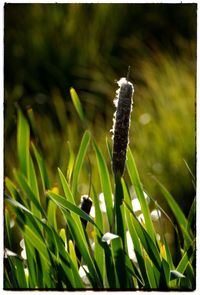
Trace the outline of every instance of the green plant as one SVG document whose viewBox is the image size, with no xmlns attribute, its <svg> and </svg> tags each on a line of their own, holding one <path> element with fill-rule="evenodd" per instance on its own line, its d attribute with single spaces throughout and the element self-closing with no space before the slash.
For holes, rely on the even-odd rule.
<svg viewBox="0 0 200 295">
<path fill-rule="evenodd" d="M 195 216 L 195 200 L 187 219 L 166 188 L 157 179 L 156 182 L 173 213 L 176 221 L 174 226 L 177 243 L 177 250 L 180 256 L 178 264 L 174 263 L 165 233 L 161 231 L 159 239 L 153 224 L 153 215 L 149 208 L 148 199 L 144 191 L 131 150 L 128 147 L 126 165 L 129 177 L 128 181 L 120 175 L 115 176 L 115 200 L 113 204 L 113 176 L 109 171 L 104 157 L 90 132 L 86 130 L 83 135 L 77 156 L 73 159 L 73 152 L 70 154 L 67 173 L 58 168 L 59 185 L 55 187 L 49 179 L 48 172 L 44 158 L 36 145 L 30 138 L 30 128 L 27 120 L 22 112 L 18 109 L 17 138 L 17 148 L 19 164 L 19 168 L 14 171 L 14 181 L 7 177 L 5 179 L 5 236 L 4 289 L 11 289 L 96 289 L 159 289 L 163 290 L 174 289 L 195 289 L 195 235 L 192 228 L 192 222 Z M 88 170 L 90 175 L 90 185 L 89 196 L 92 201 L 95 212 L 94 218 L 78 206 L 78 197 L 77 190 L 84 162 L 90 167 L 90 159 L 92 152 L 95 156 L 106 208 L 102 213 L 101 203 L 91 177 L 92 171 Z M 79 99 L 75 91 L 71 90 L 72 99 L 75 104 L 76 110 L 83 121 L 84 115 Z M 21 253 L 14 243 L 12 225 L 13 220 L 20 237 L 23 253 Z M 162 228 L 161 208 L 154 202 L 155 210 Z M 143 215 L 143 220 L 138 215 L 132 201 L 137 201 Z M 134 258 L 129 254 L 130 239 L 134 248 Z M 136 198 L 132 200 L 131 186 L 134 187 Z M 119 206 L 115 208 L 115 201 L 120 199 Z M 117 226 L 113 228 L 113 221 L 117 218 Z M 107 143 L 109 153 L 111 154 L 110 144 Z M 93 147 L 90 153 L 88 148 Z"/>
</svg>

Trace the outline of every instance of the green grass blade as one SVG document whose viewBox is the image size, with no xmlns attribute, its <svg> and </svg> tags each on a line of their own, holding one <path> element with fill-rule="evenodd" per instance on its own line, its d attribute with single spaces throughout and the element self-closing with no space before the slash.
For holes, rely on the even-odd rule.
<svg viewBox="0 0 200 295">
<path fill-rule="evenodd" d="M 81 120 L 83 121 L 85 120 L 83 111 L 81 103 L 79 97 L 76 92 L 74 88 L 71 87 L 70 89 L 70 93 L 72 101 L 77 112 Z"/>
<path fill-rule="evenodd" d="M 45 192 L 46 190 L 50 188 L 50 184 L 46 168 L 44 160 L 33 143 L 32 142 L 32 147 L 34 154 L 35 157 L 37 162 L 40 173 L 41 178 L 43 187 L 43 191 Z"/>
<path fill-rule="evenodd" d="M 10 227 L 10 218 L 9 213 L 7 208 L 5 208 L 5 228 L 6 234 L 5 236 L 7 240 L 7 248 L 11 249 L 12 241 L 12 237 Z"/>
<path fill-rule="evenodd" d="M 85 131 L 85 132 L 82 139 L 78 153 L 75 163 L 72 178 L 72 192 L 73 196 L 75 196 L 77 188 L 77 185 L 79 177 L 83 163 L 86 153 L 88 146 L 90 141 L 91 135 L 89 131 Z"/>
<path fill-rule="evenodd" d="M 101 239 L 101 235 L 98 229 L 95 227 L 94 245 L 94 257 L 97 264 L 102 277 L 105 278 L 105 255 Z M 93 195 L 93 201 L 95 209 L 95 222 L 102 233 L 104 232 L 104 225 L 102 215 L 100 208 L 99 201 L 93 186 L 92 185 Z M 104 280 L 104 286 L 106 282 L 105 279 Z"/>
<path fill-rule="evenodd" d="M 24 176 L 24 175 L 16 171 L 15 172 L 15 177 L 21 189 L 24 193 L 27 199 L 28 198 L 35 206 L 34 214 L 40 218 L 41 216 L 41 214 L 45 216 L 46 215 L 37 198 L 33 192 L 32 189 L 28 183 L 27 179 Z"/>
<path fill-rule="evenodd" d="M 57 221 L 56 216 L 57 206 L 54 201 L 49 200 L 48 204 L 47 213 L 47 219 L 49 224 L 56 230 L 57 230 Z"/>
<path fill-rule="evenodd" d="M 29 150 L 30 134 L 30 130 L 27 121 L 21 111 L 22 110 L 18 110 L 18 115 L 17 134 L 17 147 L 19 163 L 20 163 L 20 168 L 23 174 L 26 175 L 27 175 L 27 171 L 29 154 Z"/>
<path fill-rule="evenodd" d="M 102 190 L 104 194 L 104 196 L 107 212 L 108 219 L 110 227 L 112 226 L 113 222 L 113 206 L 112 195 L 112 191 L 109 174 L 108 171 L 105 161 L 102 155 L 95 142 L 94 143 L 94 148 L 96 155 L 99 173 L 100 178 L 101 182 Z"/>
<path fill-rule="evenodd" d="M 188 222 L 183 212 L 173 197 L 163 185 L 154 177 L 155 180 L 157 184 L 158 184 L 161 191 L 174 215 L 182 231 L 185 241 L 186 246 L 191 243 L 192 239 L 186 229 L 187 229 L 188 225 Z"/>
<path fill-rule="evenodd" d="M 132 220 L 137 233 L 143 246 L 153 263 L 155 267 L 157 267 L 158 270 L 160 270 L 161 264 L 160 254 L 159 254 L 157 246 L 155 245 L 153 240 L 151 238 L 147 232 L 137 219 L 129 205 L 125 202 L 124 202 L 125 204 L 132 216 Z"/>
<path fill-rule="evenodd" d="M 129 147 L 128 146 L 127 155 L 127 160 L 126 162 L 128 171 L 130 178 L 135 190 L 141 206 L 142 212 L 144 216 L 146 228 L 149 235 L 154 242 L 155 242 L 155 234 L 151 217 L 147 202 L 144 196 L 144 195 L 141 182 L 139 176 L 135 162 L 133 156 Z"/>
<path fill-rule="evenodd" d="M 140 240 L 136 230 L 132 221 L 132 218 L 131 213 L 128 209 L 126 205 L 125 207 L 125 211 L 128 228 L 131 236 L 132 241 L 134 246 L 134 250 L 137 258 L 138 264 L 143 280 L 143 282 L 146 288 L 150 287 L 149 281 L 146 270 L 145 261 L 144 261 L 142 249 Z M 122 184 L 124 195 L 125 202 L 128 204 L 131 209 L 131 207 L 132 206 L 131 202 L 126 185 L 123 179 L 122 180 Z"/>
<path fill-rule="evenodd" d="M 88 267 L 90 274 L 91 282 L 94 288 L 95 287 L 102 287 L 102 281 L 97 272 L 93 261 L 90 255 L 88 246 L 85 242 L 81 233 L 79 230 L 79 228 L 74 220 L 69 213 L 65 213 L 66 218 L 70 229 L 71 234 L 74 239 L 77 246 L 82 256 L 85 263 Z"/>
<path fill-rule="evenodd" d="M 177 203 L 174 199 L 173 197 L 163 185 L 154 177 L 154 178 L 159 186 L 165 198 L 165 199 L 170 207 L 170 209 L 171 209 L 179 224 L 186 228 L 187 228 L 187 220 L 185 216 Z"/>
<path fill-rule="evenodd" d="M 24 267 L 22 259 L 21 259 L 17 256 L 8 256 L 8 258 L 12 267 L 12 269 L 14 269 L 16 277 L 16 279 L 18 283 L 18 287 L 20 288 L 24 288 L 24 289 L 28 288 L 27 283 L 25 276 Z"/>
<path fill-rule="evenodd" d="M 67 169 L 67 178 L 69 183 L 70 183 L 73 170 L 75 160 L 75 156 L 72 148 L 70 142 L 66 143 L 68 144 L 69 156 L 68 164 Z"/>
<path fill-rule="evenodd" d="M 49 190 L 48 194 L 51 199 L 60 207 L 65 210 L 67 209 L 73 212 L 78 215 L 85 220 L 89 222 L 93 225 L 98 228 L 98 227 L 92 218 L 86 213 L 77 206 L 70 202 L 66 200 L 66 199 L 59 195 L 50 191 Z"/>
<path fill-rule="evenodd" d="M 194 253 L 194 240 L 192 243 L 185 252 L 178 265 L 176 269 L 176 271 L 180 272 L 180 273 L 184 274 L 184 270 L 185 271 L 190 260 Z"/>
<path fill-rule="evenodd" d="M 78 266 L 75 250 L 74 245 L 72 241 L 73 240 L 69 240 L 69 253 L 74 265 L 78 272 Z"/>
<path fill-rule="evenodd" d="M 111 251 L 113 255 L 115 268 L 117 275 L 117 276 L 119 283 L 119 287 L 123 289 L 127 289 L 133 287 L 131 283 L 131 277 L 127 270 L 126 262 L 125 253 L 123 249 L 123 245 L 122 240 L 120 237 L 117 237 L 111 240 Z"/>
<path fill-rule="evenodd" d="M 196 196 L 194 199 L 188 215 L 188 220 L 187 218 L 188 223 L 187 230 L 189 231 L 191 228 L 192 224 L 195 219 L 196 215 Z"/>
</svg>

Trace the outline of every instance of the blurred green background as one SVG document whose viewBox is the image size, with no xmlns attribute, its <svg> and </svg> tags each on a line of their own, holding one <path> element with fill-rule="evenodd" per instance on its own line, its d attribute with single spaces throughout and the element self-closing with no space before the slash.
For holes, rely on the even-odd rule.
<svg viewBox="0 0 200 295">
<path fill-rule="evenodd" d="M 56 185 L 58 165 L 66 173 L 69 159 L 69 141 L 75 154 L 78 150 L 83 132 L 86 126 L 90 129 L 106 158 L 110 172 L 111 166 L 106 144 L 106 139 L 111 143 L 112 116 L 115 109 L 113 103 L 117 86 L 115 81 L 126 75 L 128 66 L 132 66 L 130 79 L 135 88 L 130 137 L 130 143 L 144 186 L 144 190 L 164 207 L 160 193 L 151 175 L 155 175 L 170 191 L 187 214 L 195 193 L 191 176 L 184 161 L 185 160 L 195 176 L 195 122 L 196 68 L 196 22 L 197 4 L 5 4 L 4 49 L 5 58 L 4 69 L 5 96 L 4 123 L 4 143 L 5 147 L 4 170 L 5 175 L 12 177 L 13 168 L 17 167 L 16 142 L 16 107 L 21 107 L 27 117 L 31 108 L 34 112 L 36 128 L 32 127 L 32 139 L 41 149 L 46 161 L 51 181 Z M 75 88 L 80 98 L 86 116 L 85 127 L 80 121 L 71 101 L 69 90 L 71 86 Z M 80 194 L 87 194 L 89 189 L 88 163 L 84 163 L 79 189 Z M 91 147 L 90 159 L 92 175 L 92 181 L 100 191 L 100 184 L 94 155 Z"/>
</svg>

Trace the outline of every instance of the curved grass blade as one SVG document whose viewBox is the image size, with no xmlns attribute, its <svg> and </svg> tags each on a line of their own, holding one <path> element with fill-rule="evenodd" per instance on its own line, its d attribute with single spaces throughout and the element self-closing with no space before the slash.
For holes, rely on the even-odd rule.
<svg viewBox="0 0 200 295">
<path fill-rule="evenodd" d="M 154 243 L 154 242 L 151 238 L 147 232 L 137 219 L 129 205 L 124 201 L 125 204 L 132 216 L 132 220 L 137 233 L 140 240 L 143 246 L 153 263 L 156 268 L 160 271 L 161 264 L 160 255 L 158 251 L 157 247 Z"/>
<path fill-rule="evenodd" d="M 104 194 L 104 197 L 107 211 L 107 215 L 110 227 L 112 227 L 113 221 L 113 207 L 112 194 L 112 190 L 109 175 L 107 167 L 104 159 L 102 155 L 95 142 L 94 142 L 93 146 L 96 154 L 97 161 L 100 179 L 101 181 L 102 190 Z"/>
<path fill-rule="evenodd" d="M 64 214 L 67 220 L 71 234 L 74 239 L 77 246 L 82 256 L 85 263 L 88 267 L 90 274 L 89 278 L 90 278 L 92 286 L 96 288 L 101 288 L 103 287 L 102 280 L 99 276 L 89 252 L 88 245 L 86 244 L 80 231 L 79 228 L 74 220 L 70 214 L 66 212 Z"/>
<path fill-rule="evenodd" d="M 43 191 L 45 192 L 46 190 L 50 188 L 50 184 L 46 168 L 44 160 L 33 143 L 31 144 L 34 154 L 34 155 L 36 159 L 40 173 L 41 178 L 43 187 Z"/>
<path fill-rule="evenodd" d="M 23 174 L 18 173 L 20 172 L 15 171 L 15 177 L 21 189 L 24 193 L 27 198 L 34 204 L 37 210 L 34 211 L 34 212 L 40 219 L 42 213 L 43 216 L 46 216 L 46 214 L 38 201 L 38 200 L 32 191 L 32 190 Z"/>
<path fill-rule="evenodd" d="M 70 93 L 72 101 L 77 112 L 81 120 L 83 121 L 85 120 L 83 111 L 81 103 L 79 97 L 76 92 L 74 88 L 72 86 L 70 89 Z"/>
<path fill-rule="evenodd" d="M 85 132 L 82 139 L 78 153 L 75 163 L 72 178 L 72 192 L 73 196 L 75 196 L 77 188 L 77 185 L 79 177 L 83 163 L 86 153 L 88 146 L 90 141 L 91 135 L 89 131 L 85 131 Z"/>
<path fill-rule="evenodd" d="M 128 146 L 127 153 L 127 160 L 126 162 L 128 171 L 130 178 L 135 190 L 141 206 L 142 212 L 144 216 L 146 227 L 148 233 L 154 243 L 156 242 L 154 229 L 150 213 L 146 199 L 145 199 L 143 191 L 142 186 L 137 169 L 133 156 L 129 147 Z"/>
<path fill-rule="evenodd" d="M 72 203 L 66 200 L 66 199 L 59 195 L 50 191 L 48 191 L 48 194 L 51 199 L 60 207 L 63 209 L 72 211 L 73 212 L 78 215 L 85 220 L 89 222 L 100 230 L 92 218 L 86 213 L 78 207 Z"/>
</svg>

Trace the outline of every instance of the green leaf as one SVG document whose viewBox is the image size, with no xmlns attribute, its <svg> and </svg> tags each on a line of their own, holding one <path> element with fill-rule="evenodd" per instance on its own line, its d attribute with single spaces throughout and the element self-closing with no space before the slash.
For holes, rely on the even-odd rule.
<svg viewBox="0 0 200 295">
<path fill-rule="evenodd" d="M 133 156 L 129 147 L 128 146 L 127 155 L 127 160 L 126 162 L 129 175 L 132 183 L 136 192 L 136 194 L 139 200 L 144 217 L 147 231 L 149 235 L 155 244 L 156 239 L 155 238 L 155 234 L 151 217 L 147 202 L 144 195 L 141 182 L 139 176 L 135 162 Z"/>
<path fill-rule="evenodd" d="M 125 251 L 124 253 L 122 240 L 119 236 L 115 236 L 117 237 L 111 239 L 111 251 L 113 255 L 114 263 L 117 276 L 119 283 L 119 287 L 123 289 L 128 289 L 132 287 L 131 280 L 130 279 L 130 275 L 127 271 L 126 262 Z"/>
<path fill-rule="evenodd" d="M 72 241 L 73 240 L 69 240 L 69 253 L 74 265 L 78 272 L 78 266 L 75 250 L 74 245 Z"/>
<path fill-rule="evenodd" d="M 188 215 L 188 223 L 187 230 L 189 231 L 191 228 L 192 223 L 196 216 L 196 196 L 194 199 Z"/>
<path fill-rule="evenodd" d="M 99 276 L 99 274 L 98 274 L 93 261 L 90 255 L 88 246 L 85 241 L 75 221 L 71 216 L 70 214 L 66 212 L 65 214 L 69 227 L 71 234 L 82 256 L 85 263 L 88 267 L 90 274 L 89 278 L 90 278 L 92 286 L 96 288 L 100 287 L 101 289 L 102 287 L 102 280 Z"/>
<path fill-rule="evenodd" d="M 66 199 L 59 195 L 50 191 L 48 191 L 48 194 L 51 199 L 60 207 L 63 209 L 67 210 L 67 209 L 73 212 L 78 215 L 82 218 L 98 228 L 96 224 L 92 218 L 86 213 L 81 209 L 72 203 L 66 200 Z"/>
<path fill-rule="evenodd" d="M 185 276 L 181 273 L 176 270 L 172 270 L 171 272 L 170 270 L 170 281 L 177 279 L 185 278 Z"/>
<path fill-rule="evenodd" d="M 34 154 L 35 157 L 39 168 L 41 178 L 43 187 L 43 191 L 45 192 L 46 190 L 50 188 L 50 183 L 49 181 L 47 172 L 44 160 L 33 143 L 32 142 L 32 147 Z"/>
<path fill-rule="evenodd" d="M 71 87 L 70 89 L 70 93 L 72 100 L 72 101 L 77 112 L 81 120 L 84 121 L 85 117 L 84 119 L 84 115 L 81 103 L 79 97 L 76 92 L 74 88 Z"/>
<path fill-rule="evenodd" d="M 68 144 L 69 156 L 67 171 L 67 178 L 70 184 L 71 178 L 71 177 L 73 170 L 75 160 L 75 156 L 72 148 L 70 142 L 66 143 Z"/>
<path fill-rule="evenodd" d="M 142 284 L 144 284 L 146 288 L 149 288 L 150 286 L 149 281 L 146 270 L 145 262 L 143 256 L 142 248 L 140 240 L 136 230 L 133 223 L 132 218 L 132 214 L 129 209 L 125 205 L 125 211 L 127 223 L 130 234 L 134 247 L 134 249 L 136 256 L 138 264 L 142 277 L 143 281 Z M 128 204 L 129 208 L 132 206 L 129 194 L 125 183 L 123 179 L 122 180 L 122 184 L 124 195 L 125 202 Z"/>
<path fill-rule="evenodd" d="M 177 221 L 179 225 L 182 230 L 183 235 L 185 240 L 186 245 L 188 245 L 192 240 L 187 231 L 188 223 L 188 222 L 184 214 L 177 203 L 174 199 L 173 197 L 163 185 L 154 177 L 154 178 L 156 182 L 159 186 L 165 198 Z"/>
<path fill-rule="evenodd" d="M 33 192 L 32 189 L 28 183 L 27 179 L 24 176 L 24 175 L 16 171 L 15 172 L 15 177 L 21 189 L 24 193 L 26 197 L 27 198 L 34 204 L 37 209 L 37 210 L 34 211 L 34 215 L 35 214 L 40 218 L 42 213 L 45 217 L 46 215 L 37 198 Z"/>
<path fill-rule="evenodd" d="M 77 155 L 74 167 L 72 179 L 72 194 L 75 196 L 77 188 L 77 185 L 79 177 L 83 163 L 86 153 L 88 146 L 90 141 L 91 135 L 89 131 L 85 131 L 85 132 L 82 139 L 78 153 L 78 155 Z"/>
<path fill-rule="evenodd" d="M 154 243 L 154 242 L 149 235 L 142 225 L 140 223 L 130 207 L 125 201 L 124 203 L 130 212 L 132 216 L 132 220 L 137 233 L 140 240 L 147 253 L 155 266 L 160 271 L 161 263 L 160 257 L 157 246 Z"/>
<path fill-rule="evenodd" d="M 178 265 L 176 269 L 176 271 L 177 271 L 183 274 L 186 269 L 189 262 L 194 253 L 194 249 L 193 249 L 195 241 L 194 240 L 185 252 Z"/>
<path fill-rule="evenodd" d="M 56 216 L 57 206 L 54 201 L 49 200 L 48 204 L 47 215 L 47 219 L 50 225 L 56 230 L 57 230 L 57 221 Z"/>
<path fill-rule="evenodd" d="M 111 229 L 113 222 L 113 208 L 112 191 L 109 174 L 108 171 L 105 161 L 102 155 L 95 142 L 94 141 L 94 145 L 93 145 L 95 150 L 97 161 L 99 174 L 101 182 L 102 190 L 104 194 L 104 197 L 107 211 L 107 215 L 110 227 Z"/>
<path fill-rule="evenodd" d="M 29 154 L 29 150 L 30 134 L 30 130 L 27 121 L 21 111 L 22 110 L 18 110 L 18 115 L 17 134 L 17 145 L 18 157 L 20 164 L 20 168 L 23 174 L 26 175 L 27 175 L 27 171 Z"/>
<path fill-rule="evenodd" d="M 95 227 L 94 246 L 94 257 L 102 277 L 105 278 L 105 257 L 104 249 L 103 248 L 101 239 L 101 235 L 98 229 Z M 102 233 L 103 231 L 104 233 L 104 225 L 102 215 L 100 208 L 99 201 L 93 186 L 92 184 L 93 197 L 93 201 L 95 209 L 95 222 Z M 104 287 L 106 283 L 106 280 L 104 278 Z"/>
</svg>

